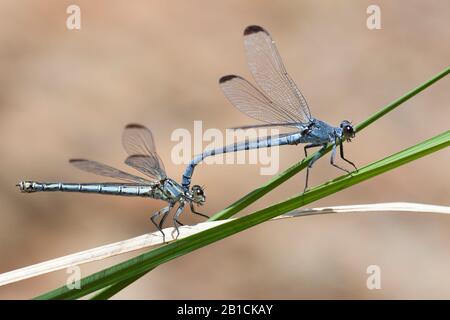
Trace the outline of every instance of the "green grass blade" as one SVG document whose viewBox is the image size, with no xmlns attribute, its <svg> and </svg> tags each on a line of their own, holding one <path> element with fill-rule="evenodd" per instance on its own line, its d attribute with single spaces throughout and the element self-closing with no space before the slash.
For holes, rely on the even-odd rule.
<svg viewBox="0 0 450 320">
<path fill-rule="evenodd" d="M 81 279 L 81 289 L 71 290 L 64 286 L 37 297 L 37 299 L 75 299 L 109 286 L 141 275 L 154 267 L 197 249 L 266 221 L 277 216 L 354 185 L 402 165 L 449 146 L 450 142 L 450 130 L 407 149 L 361 168 L 357 173 L 343 176 L 327 182 L 303 194 L 299 194 L 285 201 L 232 221 L 158 248 Z"/>
<path fill-rule="evenodd" d="M 110 298 L 123 289 L 146 274 L 152 270 L 151 268 L 150 270 L 132 277 L 130 277 L 122 281 L 113 284 L 108 287 L 103 289 L 90 298 L 90 300 L 106 300 Z"/>
<path fill-rule="evenodd" d="M 372 123 L 396 108 L 403 103 L 416 95 L 450 73 L 450 66 L 435 76 L 431 79 L 404 95 L 374 114 L 370 117 L 359 124 L 355 128 L 357 132 L 362 130 Z"/>
</svg>

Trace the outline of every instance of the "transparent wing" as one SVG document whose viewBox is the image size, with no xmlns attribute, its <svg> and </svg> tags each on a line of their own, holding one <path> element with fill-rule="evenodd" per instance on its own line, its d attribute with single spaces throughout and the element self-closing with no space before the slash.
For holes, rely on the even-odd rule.
<svg viewBox="0 0 450 320">
<path fill-rule="evenodd" d="M 165 179 L 167 177 L 162 162 L 156 153 L 149 155 L 133 155 L 128 157 L 125 161 L 126 164 L 134 168 L 147 176 L 155 178 L 159 180 Z"/>
<path fill-rule="evenodd" d="M 131 182 L 143 184 L 148 184 L 151 182 L 145 179 L 122 171 L 101 163 L 94 161 L 82 159 L 70 159 L 69 161 L 72 165 L 81 170 L 99 175 Z"/>
<path fill-rule="evenodd" d="M 228 75 L 220 78 L 219 82 L 220 86 L 228 100 L 240 111 L 253 118 L 266 123 L 279 125 L 281 123 L 299 123 L 300 120 L 297 115 L 291 111 L 280 106 L 242 77 L 234 75 Z"/>
<path fill-rule="evenodd" d="M 150 130 L 144 126 L 139 124 L 128 124 L 125 128 L 122 139 L 123 145 L 126 151 L 130 155 L 148 155 L 156 152 L 156 150 L 153 136 Z"/>
<path fill-rule="evenodd" d="M 242 126 L 234 127 L 229 128 L 229 129 L 236 130 L 242 129 L 244 130 L 254 128 L 273 127 L 298 127 L 298 123 L 296 122 L 294 123 L 271 123 L 267 124 L 251 125 Z"/>
<path fill-rule="evenodd" d="M 270 35 L 266 30 L 259 26 L 248 26 L 244 32 L 244 41 L 249 68 L 259 88 L 276 104 L 285 110 L 286 113 L 293 114 L 298 122 L 306 123 L 310 121 L 311 117 L 309 108 L 305 98 L 287 72 L 284 66 L 275 44 Z"/>
<path fill-rule="evenodd" d="M 153 178 L 162 179 L 166 177 L 164 166 L 161 160 L 157 154 L 153 136 L 149 129 L 139 124 L 130 124 L 125 127 L 123 138 L 123 145 L 125 149 L 130 156 L 125 160 L 126 164 L 147 175 Z"/>
</svg>

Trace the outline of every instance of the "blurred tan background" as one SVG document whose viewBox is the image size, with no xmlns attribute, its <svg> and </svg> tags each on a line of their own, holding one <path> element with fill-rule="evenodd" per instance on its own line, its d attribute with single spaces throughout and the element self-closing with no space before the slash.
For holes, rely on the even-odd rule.
<svg viewBox="0 0 450 320">
<path fill-rule="evenodd" d="M 105 180 L 74 169 L 66 161 L 73 157 L 90 158 L 122 168 L 125 155 L 120 142 L 124 124 L 138 121 L 153 129 L 159 152 L 170 176 L 180 180 L 184 167 L 170 163 L 171 133 L 178 128 L 193 129 L 193 120 L 203 120 L 203 128 L 219 128 L 256 123 L 234 109 L 223 96 L 217 84 L 218 77 L 233 72 L 250 78 L 244 55 L 242 31 L 248 24 L 260 24 L 270 31 L 290 73 L 307 98 L 314 116 L 333 124 L 348 119 L 358 123 L 387 104 L 449 66 L 450 48 L 449 1 L 320 1 L 134 1 L 127 5 L 121 1 L 75 1 L 81 8 L 82 30 L 69 31 L 66 27 L 66 8 L 72 1 L 11 1 L 0 3 L 0 273 L 53 258 L 139 235 L 154 230 L 148 217 L 164 205 L 162 201 L 105 196 L 55 193 L 20 194 L 14 185 L 23 178 L 44 181 L 88 182 Z M 158 268 L 116 296 L 123 299 L 272 298 L 279 299 L 338 298 L 450 298 L 450 218 L 442 216 L 386 213 L 322 216 L 267 223 L 172 261 Z M 450 78 L 445 78 L 362 132 L 346 148 L 346 156 L 361 167 L 447 130 L 449 121 Z M 449 205 L 449 151 L 444 150 L 312 204 L 318 206 L 404 201 Z M 259 175 L 258 165 L 204 166 L 197 167 L 194 182 L 207 185 L 207 204 L 202 210 L 212 215 L 271 178 Z M 68 275 L 61 271 L 0 288 L 0 299 L 29 298 L 64 284 Z M 305 175 L 301 173 L 247 209 L 245 214 L 303 191 Z M 342 174 L 323 158 L 313 169 L 311 184 L 317 184 Z M 382 30 L 369 31 L 366 26 L 366 9 L 371 3 L 381 6 Z M 299 147 L 282 147 L 280 171 L 303 158 L 303 148 Z M 368 290 L 366 268 L 373 264 L 381 266 L 381 290 Z M 136 254 L 82 266 L 84 276 Z M 200 221 L 187 210 L 181 219 L 188 224 Z"/>
</svg>

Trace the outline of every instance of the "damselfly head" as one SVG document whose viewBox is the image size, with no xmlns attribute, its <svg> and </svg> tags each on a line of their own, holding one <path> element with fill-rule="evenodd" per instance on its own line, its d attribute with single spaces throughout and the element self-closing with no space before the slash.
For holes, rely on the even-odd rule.
<svg viewBox="0 0 450 320">
<path fill-rule="evenodd" d="M 198 185 L 193 185 L 191 189 L 192 197 L 193 201 L 198 204 L 202 204 L 205 202 L 206 198 L 205 194 L 204 193 L 204 188 Z"/>
<path fill-rule="evenodd" d="M 340 126 L 342 129 L 342 138 L 350 142 L 352 138 L 356 137 L 355 136 L 355 131 L 352 125 L 352 123 L 346 120 L 343 120 L 340 125 Z"/>
</svg>

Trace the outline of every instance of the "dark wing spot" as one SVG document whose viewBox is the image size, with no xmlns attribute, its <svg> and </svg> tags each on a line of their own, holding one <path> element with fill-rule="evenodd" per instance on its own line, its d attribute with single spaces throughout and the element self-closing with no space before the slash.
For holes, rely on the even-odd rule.
<svg viewBox="0 0 450 320">
<path fill-rule="evenodd" d="M 234 75 L 224 75 L 226 76 L 222 76 L 219 80 L 219 82 L 220 84 L 231 80 L 235 78 L 238 78 L 238 76 Z"/>
<path fill-rule="evenodd" d="M 76 158 L 78 159 L 69 159 L 69 163 L 83 162 L 88 160 L 82 159 Z"/>
<path fill-rule="evenodd" d="M 135 154 L 137 155 L 132 155 L 126 158 L 125 163 L 128 164 L 131 159 L 145 159 L 149 157 L 145 155 L 141 155 Z"/>
<path fill-rule="evenodd" d="M 141 129 L 145 129 L 146 127 L 142 125 L 133 123 L 131 124 L 126 125 L 125 129 L 126 128 L 127 129 L 136 128 Z"/>
<path fill-rule="evenodd" d="M 260 32 L 264 32 L 264 33 L 268 34 L 268 33 L 265 29 L 260 26 L 256 25 L 253 25 L 246 27 L 244 31 L 244 36 Z"/>
</svg>

